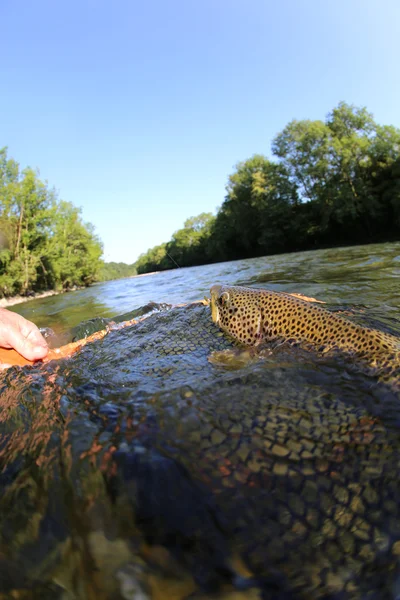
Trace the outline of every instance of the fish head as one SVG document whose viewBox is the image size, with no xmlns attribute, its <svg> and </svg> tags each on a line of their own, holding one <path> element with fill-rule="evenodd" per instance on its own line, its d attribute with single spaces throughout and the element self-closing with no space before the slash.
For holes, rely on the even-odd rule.
<svg viewBox="0 0 400 600">
<path fill-rule="evenodd" d="M 236 340 L 247 345 L 257 345 L 261 340 L 261 333 L 262 329 L 261 318 L 258 295 L 256 291 L 250 288 L 235 286 L 213 285 L 210 290 L 211 296 L 211 313 L 213 322 L 219 326 L 221 330 L 228 334 Z"/>
</svg>

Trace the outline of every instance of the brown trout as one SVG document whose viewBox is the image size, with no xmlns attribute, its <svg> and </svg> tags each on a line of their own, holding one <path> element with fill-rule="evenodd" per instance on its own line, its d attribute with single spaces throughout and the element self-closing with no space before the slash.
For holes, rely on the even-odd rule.
<svg viewBox="0 0 400 600">
<path fill-rule="evenodd" d="M 211 289 L 211 308 L 213 321 L 225 332 L 238 341 L 246 345 L 256 346 L 263 342 L 280 339 L 291 342 L 302 342 L 312 346 L 319 350 L 339 349 L 356 355 L 364 359 L 372 366 L 385 366 L 392 361 L 398 363 L 400 355 L 400 339 L 387 333 L 359 325 L 326 309 L 286 293 L 235 286 L 214 285 Z"/>
</svg>

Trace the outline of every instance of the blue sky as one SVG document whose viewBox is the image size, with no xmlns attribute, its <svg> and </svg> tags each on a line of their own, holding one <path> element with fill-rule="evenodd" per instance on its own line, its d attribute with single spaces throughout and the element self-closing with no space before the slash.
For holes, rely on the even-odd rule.
<svg viewBox="0 0 400 600">
<path fill-rule="evenodd" d="M 133 262 L 142 251 L 169 239 L 187 218 L 205 211 L 215 212 L 224 199 L 226 181 L 235 164 L 257 152 L 269 155 L 273 137 L 293 118 L 321 119 L 342 100 L 369 108 L 379 123 L 400 126 L 400 4 L 399 0 L 155 0 L 142 1 L 130 0 L 0 0 L 0 46 L 2 61 L 0 80 L 0 147 L 8 146 L 10 155 L 23 166 L 39 167 L 41 177 L 57 189 L 61 198 L 81 207 L 84 220 L 92 222 L 105 245 L 104 260 Z"/>
</svg>

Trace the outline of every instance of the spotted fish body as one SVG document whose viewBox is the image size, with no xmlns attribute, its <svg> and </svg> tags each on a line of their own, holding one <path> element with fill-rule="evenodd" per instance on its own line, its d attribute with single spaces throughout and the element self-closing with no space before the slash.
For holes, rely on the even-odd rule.
<svg viewBox="0 0 400 600">
<path fill-rule="evenodd" d="M 371 365 L 381 358 L 383 364 L 389 355 L 397 360 L 400 355 L 400 339 L 386 333 L 370 328 L 358 325 L 321 307 L 285 293 L 242 287 L 214 285 L 211 289 L 211 307 L 213 320 L 224 331 L 240 342 L 247 345 L 257 345 L 265 341 L 280 339 L 296 342 L 306 342 L 319 349 L 337 348 L 343 351 L 353 353 L 367 360 Z"/>
</svg>

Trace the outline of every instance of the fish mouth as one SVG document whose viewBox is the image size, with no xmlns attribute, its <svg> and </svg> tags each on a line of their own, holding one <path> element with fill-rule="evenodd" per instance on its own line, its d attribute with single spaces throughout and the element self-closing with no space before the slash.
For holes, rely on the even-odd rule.
<svg viewBox="0 0 400 600">
<path fill-rule="evenodd" d="M 210 301 L 211 309 L 211 313 L 212 319 L 215 324 L 219 325 L 220 319 L 219 312 L 217 304 L 217 300 L 220 294 L 220 293 L 222 286 L 220 285 L 215 285 L 210 288 L 211 297 L 211 303 Z"/>
</svg>

